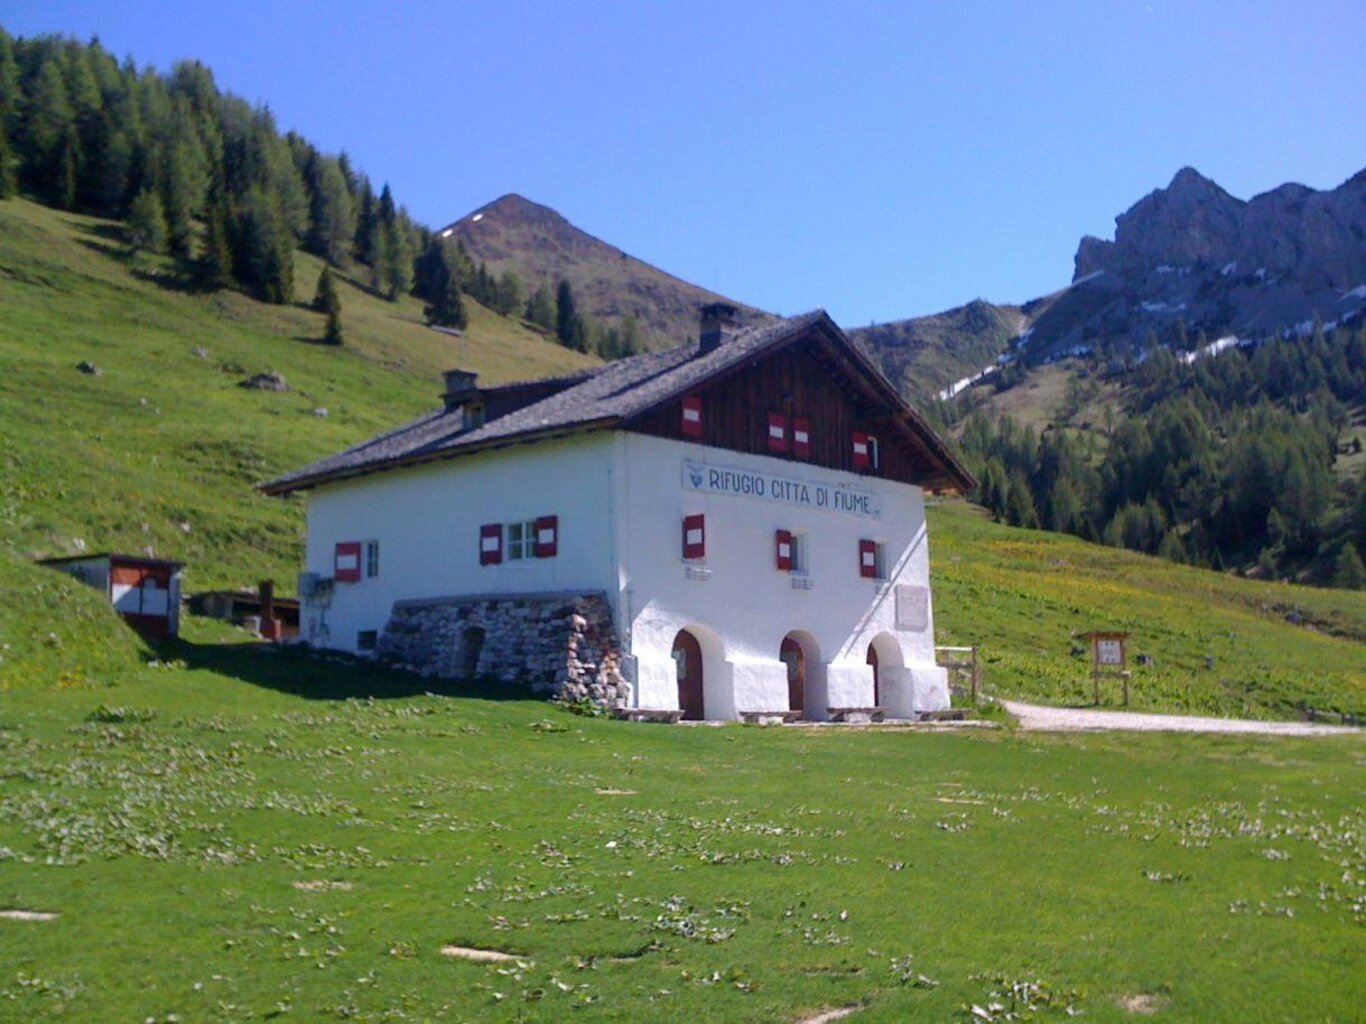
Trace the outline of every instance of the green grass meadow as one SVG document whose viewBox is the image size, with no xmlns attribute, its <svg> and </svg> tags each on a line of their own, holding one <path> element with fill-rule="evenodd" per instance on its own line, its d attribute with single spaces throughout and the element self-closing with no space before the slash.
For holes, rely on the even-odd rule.
<svg viewBox="0 0 1366 1024">
<path fill-rule="evenodd" d="M 1089 630 L 1128 630 L 1132 705 L 1136 709 L 1257 718 L 1298 718 L 1310 707 L 1328 713 L 1327 720 L 1349 713 L 1366 722 L 1366 594 L 1256 581 L 1186 567 L 1154 557 L 1087 543 L 1065 535 L 1002 527 L 978 510 L 956 500 L 929 509 L 930 552 L 937 643 L 980 646 L 985 686 L 995 694 L 1061 705 L 1091 704 Z M 1118 681 L 1110 681 L 1103 690 L 1102 702 L 1117 705 L 1122 697 Z M 1136 663 L 1139 653 L 1151 656 L 1151 665 Z"/>
<path fill-rule="evenodd" d="M 966 1020 L 974 1004 L 992 1019 L 1130 1020 L 1138 1006 L 1167 1020 L 1354 1021 L 1366 1003 L 1366 818 L 1366 747 L 1357 738 L 1304 740 L 1149 735 L 1043 736 L 1003 729 L 962 732 L 634 725 L 581 718 L 533 699 L 491 700 L 347 661 L 230 642 L 230 632 L 191 621 L 192 639 L 161 651 L 170 667 L 136 669 L 108 687 L 10 691 L 0 711 L 0 906 L 61 914 L 51 922 L 0 920 L 0 1018 L 11 1020 L 788 1021 L 828 1008 L 860 1006 L 857 1021 Z M 442 956 L 446 944 L 507 951 L 517 959 L 488 965 Z"/>
</svg>

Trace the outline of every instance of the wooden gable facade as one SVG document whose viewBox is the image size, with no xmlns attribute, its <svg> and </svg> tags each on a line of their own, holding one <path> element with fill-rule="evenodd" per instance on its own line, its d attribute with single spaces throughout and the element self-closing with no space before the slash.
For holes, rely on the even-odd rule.
<svg viewBox="0 0 1366 1024">
<path fill-rule="evenodd" d="M 924 436 L 928 431 L 913 413 L 842 349 L 849 343 L 834 340 L 817 328 L 771 352 L 760 354 L 680 396 L 665 401 L 623 424 L 626 429 L 664 438 L 701 443 L 710 447 L 763 455 L 917 485 L 930 490 L 955 490 L 961 484 Z"/>
</svg>

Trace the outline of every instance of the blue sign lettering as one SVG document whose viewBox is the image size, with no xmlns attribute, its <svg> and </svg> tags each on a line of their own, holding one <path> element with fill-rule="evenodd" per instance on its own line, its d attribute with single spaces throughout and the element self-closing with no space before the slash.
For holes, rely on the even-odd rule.
<svg viewBox="0 0 1366 1024">
<path fill-rule="evenodd" d="M 725 495 L 765 498 L 803 507 L 832 510 L 872 518 L 880 518 L 881 510 L 874 493 L 852 487 L 832 487 L 792 478 L 762 474 L 733 467 L 713 466 L 684 459 L 682 477 L 684 489 L 703 491 Z"/>
</svg>

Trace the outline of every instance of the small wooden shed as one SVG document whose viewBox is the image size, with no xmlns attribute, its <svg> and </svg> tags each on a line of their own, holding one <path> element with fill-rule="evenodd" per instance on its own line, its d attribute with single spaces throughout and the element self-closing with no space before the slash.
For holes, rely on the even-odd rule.
<svg viewBox="0 0 1366 1024">
<path fill-rule="evenodd" d="M 178 636 L 183 564 L 175 561 L 111 553 L 99 553 L 42 560 L 42 564 L 64 572 L 105 594 L 119 614 L 140 634 L 152 641 Z"/>
</svg>

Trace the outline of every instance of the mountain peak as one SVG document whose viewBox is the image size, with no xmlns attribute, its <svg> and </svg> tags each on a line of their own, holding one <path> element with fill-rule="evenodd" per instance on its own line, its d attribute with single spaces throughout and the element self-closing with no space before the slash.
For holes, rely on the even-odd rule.
<svg viewBox="0 0 1366 1024">
<path fill-rule="evenodd" d="M 1221 192 L 1224 191 L 1212 180 L 1203 175 L 1191 166 L 1184 166 L 1175 173 L 1168 187 L 1168 191 L 1199 190 L 1215 189 Z"/>
<path fill-rule="evenodd" d="M 596 319 L 619 324 L 631 317 L 649 347 L 673 345 L 696 335 L 698 306 L 725 298 L 667 274 L 577 227 L 559 212 L 516 193 L 507 193 L 450 224 L 445 230 L 455 236 L 474 260 L 485 263 L 494 274 L 513 269 L 521 280 L 523 288 L 533 290 L 545 283 L 553 288 L 560 279 L 569 281 L 581 309 Z M 763 314 L 743 305 L 742 321 L 751 322 Z"/>
<path fill-rule="evenodd" d="M 515 225 L 541 225 L 545 227 L 574 229 L 564 217 L 552 208 L 535 202 L 517 193 L 507 193 L 447 225 L 447 229 L 473 230 L 486 232 L 496 224 L 507 227 Z"/>
</svg>

